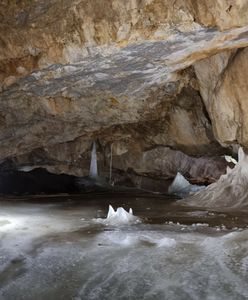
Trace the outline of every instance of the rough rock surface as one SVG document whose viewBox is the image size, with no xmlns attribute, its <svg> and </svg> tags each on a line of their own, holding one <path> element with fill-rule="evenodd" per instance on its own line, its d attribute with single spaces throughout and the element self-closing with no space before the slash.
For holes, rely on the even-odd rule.
<svg viewBox="0 0 248 300">
<path fill-rule="evenodd" d="M 232 145 L 242 145 L 246 147 L 248 146 L 248 134 L 247 130 L 248 126 L 247 120 L 248 108 L 246 99 L 248 91 L 248 86 L 246 81 L 248 62 L 248 55 L 247 48 L 232 52 L 228 52 L 222 53 L 196 63 L 195 66 L 197 76 L 199 79 L 201 93 L 209 113 L 213 125 L 213 129 L 215 136 L 220 143 L 225 146 Z"/>
<path fill-rule="evenodd" d="M 0 160 L 11 159 L 19 166 L 27 165 L 42 166 L 56 173 L 65 173 L 84 176 L 89 165 L 89 156 L 92 140 L 99 140 L 98 148 L 102 170 L 108 169 L 110 147 L 113 143 L 114 168 L 124 170 L 131 168 L 140 175 L 172 177 L 170 172 L 159 163 L 154 165 L 150 162 L 143 171 L 126 160 L 125 156 L 142 161 L 149 151 L 158 151 L 166 161 L 168 146 L 192 156 L 212 156 L 221 155 L 235 148 L 237 144 L 248 146 L 245 96 L 247 87 L 245 80 L 247 58 L 248 34 L 248 4 L 247 0 L 231 1 L 200 0 L 196 1 L 139 0 L 78 0 L 28 1 L 16 2 L 5 0 L 0 3 L 0 106 Z M 202 177 L 219 177 L 218 169 L 207 168 L 208 174 L 203 171 Z M 174 169 L 181 167 L 174 163 Z"/>
<path fill-rule="evenodd" d="M 248 207 L 248 155 L 243 152 L 242 147 L 239 150 L 239 160 L 233 169 L 227 168 L 227 174 L 221 176 L 218 181 L 208 186 L 207 188 L 184 200 L 181 202 L 188 205 L 192 205 L 200 207 L 224 208 L 247 209 Z"/>
<path fill-rule="evenodd" d="M 91 1 L 87 0 L 51 0 L 31 1 L 27 0 L 19 1 L 2 0 L 0 4 L 0 12 L 1 22 L 0 26 L 1 38 L 1 50 L 0 57 L 3 75 L 26 73 L 34 68 L 47 66 L 54 63 L 75 62 L 97 50 L 96 46 L 108 45 L 103 52 L 111 54 L 112 50 L 109 44 L 115 43 L 119 48 L 132 42 L 156 39 L 164 40 L 170 38 L 173 32 L 188 32 L 198 29 L 202 26 L 216 28 L 224 30 L 247 25 L 247 18 L 248 4 L 246 0 L 225 0 L 221 1 L 211 0 L 102 0 Z"/>
<path fill-rule="evenodd" d="M 175 151 L 165 147 L 155 147 L 157 148 L 141 153 L 136 153 L 136 155 L 124 154 L 117 158 L 116 156 L 115 166 L 119 166 L 120 169 L 131 168 L 138 174 L 148 175 L 155 177 L 159 174 L 161 178 L 167 179 L 170 178 L 174 178 L 177 173 L 178 172 L 186 174 L 189 179 L 198 180 L 198 182 L 204 182 L 208 183 L 216 181 L 223 173 L 223 169 L 226 167 L 226 163 L 223 157 L 221 161 L 221 159 L 213 158 L 194 158 L 190 157 L 179 151 Z"/>
</svg>

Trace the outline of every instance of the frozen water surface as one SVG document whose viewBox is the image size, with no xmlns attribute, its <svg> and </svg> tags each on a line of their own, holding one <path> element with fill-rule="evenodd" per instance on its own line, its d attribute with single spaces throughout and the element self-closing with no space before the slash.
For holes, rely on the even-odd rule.
<svg viewBox="0 0 248 300">
<path fill-rule="evenodd" d="M 41 197 L 21 199 L 3 199 L 0 203 L 0 299 L 12 300 L 45 299 L 102 299 L 160 299 L 248 299 L 248 245 L 247 212 L 219 212 L 182 207 L 162 197 L 142 197 L 108 194 L 110 195 L 90 195 L 51 197 Z M 104 224 L 95 222 L 97 218 L 106 218 L 110 202 L 115 207 L 122 207 L 127 210 L 132 207 L 135 215 L 143 221 L 138 224 Z"/>
</svg>

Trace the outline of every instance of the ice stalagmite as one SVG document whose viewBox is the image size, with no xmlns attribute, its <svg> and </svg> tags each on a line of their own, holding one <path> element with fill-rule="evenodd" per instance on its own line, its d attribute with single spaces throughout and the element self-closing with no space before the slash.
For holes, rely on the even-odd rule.
<svg viewBox="0 0 248 300">
<path fill-rule="evenodd" d="M 168 190 L 169 194 L 177 195 L 177 196 L 181 197 L 185 197 L 202 189 L 206 187 L 205 186 L 201 186 L 195 185 L 190 184 L 190 182 L 186 180 L 184 176 L 180 173 L 178 172 L 174 180 L 170 186 Z"/>
<path fill-rule="evenodd" d="M 97 219 L 103 223 L 109 225 L 121 225 L 135 223 L 139 223 L 140 221 L 141 220 L 137 217 L 133 215 L 133 211 L 131 207 L 129 210 L 129 212 L 127 211 L 122 207 L 118 207 L 116 211 L 114 209 L 110 204 L 109 206 L 109 210 L 106 219 Z"/>
</svg>

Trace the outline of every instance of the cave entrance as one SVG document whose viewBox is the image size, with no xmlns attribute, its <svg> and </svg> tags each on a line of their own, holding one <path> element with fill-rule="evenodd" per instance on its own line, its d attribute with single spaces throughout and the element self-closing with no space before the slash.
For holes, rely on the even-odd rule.
<svg viewBox="0 0 248 300">
<path fill-rule="evenodd" d="M 0 173 L 0 194 L 12 194 L 16 195 L 29 194 L 46 194 L 69 193 L 75 193 L 79 192 L 76 177 L 74 176 L 63 174 L 59 175 L 53 174 L 42 168 L 38 168 L 28 172 L 26 172 L 15 170 L 2 170 Z"/>
</svg>

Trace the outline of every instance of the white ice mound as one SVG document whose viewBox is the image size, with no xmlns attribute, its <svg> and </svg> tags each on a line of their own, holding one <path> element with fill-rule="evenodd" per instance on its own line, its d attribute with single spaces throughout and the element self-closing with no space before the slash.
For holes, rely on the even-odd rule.
<svg viewBox="0 0 248 300">
<path fill-rule="evenodd" d="M 171 194 L 176 195 L 180 197 L 185 197 L 196 192 L 205 188 L 205 186 L 201 186 L 195 185 L 190 184 L 190 182 L 186 180 L 184 176 L 180 173 L 178 172 L 176 176 L 173 181 L 168 190 L 168 193 Z"/>
<path fill-rule="evenodd" d="M 245 154 L 242 148 L 239 148 L 238 157 L 238 162 L 233 169 L 228 168 L 226 174 L 221 176 L 218 181 L 208 186 L 205 190 L 198 193 L 184 200 L 186 204 L 204 207 L 218 207 L 225 208 L 223 207 L 234 208 L 248 208 L 248 155 Z"/>
<path fill-rule="evenodd" d="M 129 210 L 129 212 L 128 212 L 122 207 L 118 207 L 116 211 L 114 209 L 110 204 L 109 206 L 109 210 L 106 219 L 98 219 L 98 221 L 107 225 L 122 225 L 126 224 L 139 223 L 140 221 L 141 220 L 137 217 L 133 215 L 133 211 L 131 207 Z"/>
</svg>

